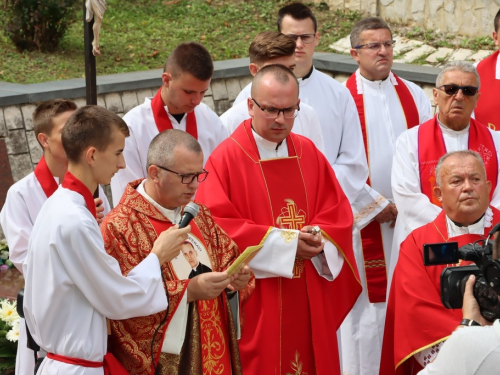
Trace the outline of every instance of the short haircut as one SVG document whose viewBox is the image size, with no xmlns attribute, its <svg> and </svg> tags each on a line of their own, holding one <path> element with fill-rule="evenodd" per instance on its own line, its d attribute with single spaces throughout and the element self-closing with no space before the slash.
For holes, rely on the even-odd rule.
<svg viewBox="0 0 500 375">
<path fill-rule="evenodd" d="M 500 8 L 499 10 L 496 14 L 494 18 L 494 31 L 498 33 L 500 32 Z"/>
<path fill-rule="evenodd" d="M 297 87 L 297 93 L 299 93 L 299 84 L 297 79 L 292 71 L 288 68 L 282 65 L 276 64 L 272 64 L 264 67 L 260 69 L 254 77 L 252 82 L 251 93 L 252 97 L 256 96 L 259 86 L 261 79 L 268 75 L 272 75 L 275 80 L 280 84 L 284 85 L 291 81 L 294 81 Z"/>
<path fill-rule="evenodd" d="M 83 152 L 90 147 L 94 147 L 100 151 L 105 151 L 113 140 L 112 136 L 115 129 L 118 130 L 127 137 L 130 133 L 127 125 L 122 118 L 113 112 L 99 106 L 93 105 L 87 105 L 76 110 L 69 118 L 62 132 L 62 144 L 69 162 L 79 162 Z"/>
<path fill-rule="evenodd" d="M 286 57 L 294 55 L 296 44 L 294 39 L 279 32 L 273 31 L 266 31 L 258 34 L 253 40 L 249 48 L 249 52 L 250 62 L 259 65 L 263 64 L 274 58 Z"/>
<path fill-rule="evenodd" d="M 360 35 L 363 31 L 368 30 L 374 30 L 385 29 L 389 31 L 392 39 L 392 32 L 387 23 L 382 19 L 378 17 L 368 17 L 358 21 L 354 26 L 352 30 L 350 35 L 350 39 L 351 47 L 353 48 L 361 44 L 361 40 Z"/>
<path fill-rule="evenodd" d="M 277 23 L 278 29 L 281 33 L 282 23 L 285 16 L 289 16 L 296 20 L 303 20 L 308 18 L 313 21 L 314 28 L 314 32 L 317 33 L 317 22 L 316 18 L 310 8 L 305 5 L 301 3 L 292 3 L 281 8 L 278 12 L 278 16 Z"/>
<path fill-rule="evenodd" d="M 164 72 L 167 72 L 171 74 L 173 78 L 177 78 L 183 73 L 188 73 L 199 80 L 204 81 L 210 80 L 213 74 L 214 68 L 211 56 L 209 52 L 202 44 L 194 42 L 186 42 L 178 45 L 169 56 L 164 66 Z"/>
<path fill-rule="evenodd" d="M 480 85 L 480 78 L 478 73 L 476 69 L 472 63 L 465 61 L 451 61 L 444 65 L 444 66 L 438 75 L 436 81 L 436 89 L 442 86 L 444 78 L 444 74 L 449 71 L 453 71 L 458 70 L 467 73 L 471 73 L 475 74 L 478 88 Z"/>
<path fill-rule="evenodd" d="M 475 157 L 479 161 L 486 177 L 486 169 L 482 158 L 477 152 L 470 150 L 461 150 L 459 151 L 455 151 L 447 153 L 440 158 L 436 167 L 435 173 L 436 181 L 437 186 L 441 187 L 442 185 L 441 174 L 441 169 L 443 164 L 448 158 L 453 157 L 458 157 L 462 158 L 469 157 Z"/>
<path fill-rule="evenodd" d="M 195 153 L 202 153 L 202 149 L 198 141 L 188 133 L 184 131 L 176 129 L 171 129 L 169 130 L 165 130 L 154 137 L 149 146 L 147 157 L 147 168 L 152 165 L 160 165 L 164 167 L 171 167 L 174 163 L 174 153 L 176 148 L 182 146 Z"/>
<path fill-rule="evenodd" d="M 50 135 L 53 129 L 54 125 L 53 118 L 59 115 L 69 111 L 74 111 L 77 109 L 77 105 L 73 101 L 62 99 L 53 99 L 46 101 L 42 102 L 37 106 L 32 115 L 34 132 L 36 137 L 41 133 L 48 135 Z"/>
</svg>

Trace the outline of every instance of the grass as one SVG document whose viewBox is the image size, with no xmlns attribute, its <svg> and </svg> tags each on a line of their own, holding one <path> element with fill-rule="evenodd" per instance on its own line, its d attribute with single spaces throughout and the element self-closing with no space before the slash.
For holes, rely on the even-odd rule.
<svg viewBox="0 0 500 375">
<path fill-rule="evenodd" d="M 203 43 L 210 51 L 214 60 L 222 60 L 246 57 L 250 42 L 257 33 L 266 30 L 276 30 L 276 18 L 278 9 L 288 2 L 277 0 L 235 0 L 231 1 L 217 0 L 108 0 L 100 37 L 101 56 L 97 58 L 97 74 L 102 75 L 162 68 L 166 58 L 176 45 L 184 41 L 197 41 Z M 55 53 L 49 54 L 37 52 L 19 52 L 0 29 L 0 48 L 2 55 L 0 62 L 0 81 L 25 84 L 84 77 L 83 21 L 79 20 L 73 24 L 61 42 L 60 48 Z M 331 51 L 328 46 L 349 33 L 354 23 L 362 17 L 359 13 L 329 9 L 326 3 L 317 4 L 309 3 L 317 17 L 321 35 L 318 51 Z M 0 8 L 0 19 L 4 15 Z"/>
</svg>

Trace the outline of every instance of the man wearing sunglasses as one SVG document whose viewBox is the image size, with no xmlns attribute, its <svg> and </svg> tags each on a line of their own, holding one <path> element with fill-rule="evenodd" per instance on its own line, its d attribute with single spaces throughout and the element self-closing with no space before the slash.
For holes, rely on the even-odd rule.
<svg viewBox="0 0 500 375">
<path fill-rule="evenodd" d="M 294 3 L 282 7 L 278 13 L 278 30 L 282 33 L 291 37 L 296 41 L 295 50 L 295 66 L 294 73 L 299 81 L 301 102 L 310 105 L 315 111 L 320 123 L 325 146 L 325 155 L 334 170 L 338 180 L 350 202 L 354 201 L 362 189 L 368 175 L 368 169 L 362 143 L 362 135 L 358 125 L 359 121 L 353 99 L 344 86 L 331 77 L 315 69 L 313 65 L 313 55 L 319 40 L 319 34 L 316 19 L 310 8 L 301 3 Z M 251 95 L 251 84 L 244 88 L 235 101 L 234 105 L 247 100 Z"/>
<path fill-rule="evenodd" d="M 291 132 L 300 104 L 297 78 L 288 68 L 276 64 L 262 67 L 253 79 L 251 95 L 247 102 L 251 118 L 242 123 L 212 154 L 205 165 L 211 176 L 200 188 L 197 198 L 209 207 L 217 221 L 242 250 L 253 245 L 264 245 L 249 264 L 255 275 L 255 289 L 243 306 L 244 320 L 241 339 L 239 343 L 244 374 L 270 374 L 303 373 L 323 375 L 341 375 L 335 332 L 361 292 L 352 250 L 352 214 L 350 206 L 327 159 L 309 139 Z"/>
<path fill-rule="evenodd" d="M 196 253 L 191 256 L 179 255 L 162 267 L 165 286 L 169 302 L 169 310 L 148 316 L 111 322 L 111 335 L 109 341 L 109 349 L 119 360 L 130 374 L 139 375 L 155 373 L 164 375 L 213 373 L 206 369 L 213 367 L 221 374 L 241 374 L 235 327 L 228 304 L 231 294 L 245 287 L 250 277 L 248 266 L 234 276 L 230 276 L 224 271 L 236 257 L 238 250 L 235 244 L 216 223 L 206 207 L 200 205 L 198 215 L 190 222 L 191 230 L 187 244 L 188 250 Z M 118 206 L 111 211 L 108 218 L 101 225 L 106 251 L 118 261 L 123 274 L 128 274 L 129 270 L 148 256 L 158 235 L 180 221 L 183 207 L 191 201 L 198 187 L 208 177 L 208 173 L 203 167 L 203 153 L 199 142 L 186 132 L 176 129 L 164 131 L 153 138 L 148 150 L 147 164 L 148 178 L 129 183 Z M 202 253 L 206 264 L 203 268 L 197 266 Z M 182 253 L 187 252 L 182 244 Z M 190 263 L 198 272 L 193 272 Z M 194 262 L 185 262 L 191 258 Z"/>
<path fill-rule="evenodd" d="M 500 92 L 500 60 L 498 50 L 490 56 L 477 64 L 477 68 L 481 81 L 480 90 L 481 94 L 474 112 L 475 119 L 493 129 L 494 130 L 500 130 L 500 111 L 498 107 L 498 95 Z M 500 47 L 499 37 L 500 31 L 500 9 L 494 17 L 494 29 L 492 36 L 496 46 Z"/>
<path fill-rule="evenodd" d="M 460 61 L 454 61 L 445 65 L 436 80 L 436 86 L 433 90 L 434 100 L 438 108 L 438 113 L 430 120 L 403 133 L 397 140 L 392 172 L 392 186 L 395 202 L 399 209 L 399 216 L 397 221 L 389 275 L 391 277 L 399 255 L 399 245 L 413 230 L 434 220 L 442 210 L 442 205 L 432 191 L 436 185 L 435 170 L 437 162 L 441 156 L 448 152 L 468 149 L 476 152 L 483 158 L 488 178 L 492 185 L 490 196 L 491 206 L 500 207 L 500 194 L 498 187 L 500 135 L 472 118 L 471 115 L 478 101 L 480 81 L 477 71 L 471 63 Z"/>
<path fill-rule="evenodd" d="M 364 289 L 354 308 L 346 318 L 341 328 L 343 367 L 345 372 L 350 375 L 378 375 L 386 307 L 387 267 L 390 257 L 395 224 L 398 210 L 393 202 L 391 187 L 391 169 L 396 140 L 403 131 L 431 119 L 431 108 L 430 101 L 421 88 L 413 83 L 396 76 L 392 71 L 394 41 L 389 26 L 381 18 L 369 17 L 356 22 L 350 35 L 351 45 L 351 55 L 360 67 L 347 81 L 346 85 L 355 101 L 359 116 L 370 173 L 370 177 L 358 197 L 352 204 L 356 224 L 353 230 L 353 241 L 358 268 Z"/>
<path fill-rule="evenodd" d="M 195 42 L 185 42 L 177 46 L 168 57 L 161 76 L 162 85 L 153 98 L 146 98 L 143 103 L 129 111 L 123 118 L 130 129 L 130 135 L 127 139 L 124 155 L 127 166 L 113 177 L 111 184 L 114 207 L 118 204 L 123 193 L 128 183 L 139 178 L 145 178 L 147 174 L 147 152 L 149 144 L 156 134 L 167 129 L 179 129 L 187 132 L 193 136 L 199 141 L 206 159 L 219 143 L 227 137 L 227 132 L 218 117 L 202 100 L 209 87 L 213 73 L 213 62 L 210 54 L 204 46 Z"/>
</svg>

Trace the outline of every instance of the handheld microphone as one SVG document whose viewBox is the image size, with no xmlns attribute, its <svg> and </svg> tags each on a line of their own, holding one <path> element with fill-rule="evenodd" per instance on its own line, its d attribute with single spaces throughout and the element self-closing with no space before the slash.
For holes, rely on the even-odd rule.
<svg viewBox="0 0 500 375">
<path fill-rule="evenodd" d="M 197 216 L 199 212 L 199 206 L 193 202 L 191 202 L 186 205 L 184 209 L 184 213 L 179 224 L 179 229 L 181 229 L 187 226 L 193 218 Z"/>
</svg>

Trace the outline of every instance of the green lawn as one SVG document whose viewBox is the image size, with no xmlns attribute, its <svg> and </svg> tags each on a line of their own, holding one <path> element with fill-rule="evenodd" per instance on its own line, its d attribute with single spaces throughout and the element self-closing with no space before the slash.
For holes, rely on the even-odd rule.
<svg viewBox="0 0 500 375">
<path fill-rule="evenodd" d="M 176 45 L 184 41 L 197 41 L 203 43 L 210 51 L 214 60 L 223 60 L 235 58 L 246 57 L 250 42 L 258 32 L 276 29 L 276 17 L 278 9 L 287 3 L 283 1 L 261 0 L 246 1 L 198 0 L 161 1 L 157 0 L 107 0 L 107 6 L 101 31 L 100 43 L 102 56 L 97 57 L 97 74 L 101 75 L 161 68 L 166 58 Z M 32 83 L 84 77 L 83 21 L 78 21 L 72 25 L 56 53 L 48 54 L 37 52 L 29 52 L 19 53 L 0 29 L 0 81 L 16 83 Z M 321 36 L 318 51 L 329 51 L 328 45 L 348 34 L 354 22 L 361 18 L 357 12 L 346 12 L 330 9 L 325 5 L 309 4 L 318 18 Z"/>
</svg>

